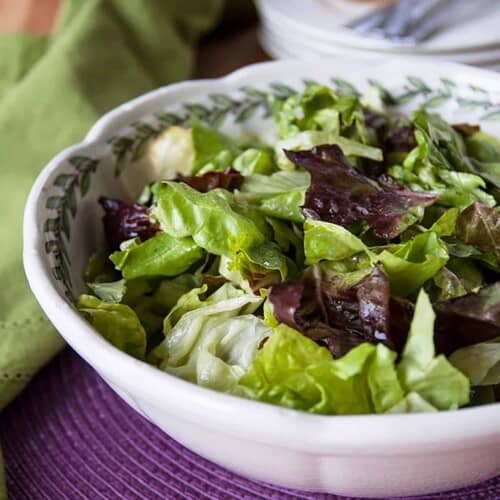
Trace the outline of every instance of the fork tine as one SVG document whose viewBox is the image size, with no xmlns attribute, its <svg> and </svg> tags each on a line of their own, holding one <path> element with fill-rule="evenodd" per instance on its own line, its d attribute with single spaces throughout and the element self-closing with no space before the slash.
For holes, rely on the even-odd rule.
<svg viewBox="0 0 500 500">
<path fill-rule="evenodd" d="M 417 43 L 425 40 L 446 24 L 446 20 L 449 15 L 449 8 L 455 0 L 443 0 L 436 8 L 432 10 L 432 15 L 428 15 L 424 17 L 418 22 L 413 25 L 406 35 L 412 38 Z"/>
<path fill-rule="evenodd" d="M 412 25 L 427 14 L 430 10 L 436 6 L 441 0 L 400 0 L 397 4 L 392 14 L 387 19 L 382 29 L 385 35 L 391 38 L 404 36 Z"/>
<path fill-rule="evenodd" d="M 386 19 L 392 12 L 396 5 L 392 4 L 371 12 L 353 20 L 346 24 L 345 27 L 357 33 L 367 33 L 383 25 Z"/>
</svg>

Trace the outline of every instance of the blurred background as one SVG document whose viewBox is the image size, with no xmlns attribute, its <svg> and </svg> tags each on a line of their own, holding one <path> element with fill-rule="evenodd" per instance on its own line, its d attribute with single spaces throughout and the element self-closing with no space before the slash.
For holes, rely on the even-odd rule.
<svg viewBox="0 0 500 500">
<path fill-rule="evenodd" d="M 224 23 L 200 41 L 194 77 L 220 76 L 244 65 L 269 59 L 296 58 L 309 60 L 320 57 L 348 56 L 365 58 L 369 62 L 395 55 L 407 58 L 426 57 L 439 61 L 448 60 L 500 71 L 500 1 L 492 0 L 255 0 L 254 4 L 245 0 L 227 1 Z M 62 0 L 0 0 L 0 32 L 26 32 L 46 35 L 53 29 Z"/>
</svg>

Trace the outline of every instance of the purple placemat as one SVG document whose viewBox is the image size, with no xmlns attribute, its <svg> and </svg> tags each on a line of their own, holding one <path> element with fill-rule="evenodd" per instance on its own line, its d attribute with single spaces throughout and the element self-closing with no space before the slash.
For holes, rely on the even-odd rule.
<svg viewBox="0 0 500 500">
<path fill-rule="evenodd" d="M 1 415 L 0 440 L 3 447 L 10 499 L 106 498 L 189 499 L 334 499 L 339 497 L 290 490 L 249 480 L 225 470 L 187 450 L 126 405 L 99 377 L 94 370 L 68 348 L 39 374 L 25 392 Z M 420 498 L 475 499 L 500 499 L 500 477 L 473 487 Z"/>
</svg>

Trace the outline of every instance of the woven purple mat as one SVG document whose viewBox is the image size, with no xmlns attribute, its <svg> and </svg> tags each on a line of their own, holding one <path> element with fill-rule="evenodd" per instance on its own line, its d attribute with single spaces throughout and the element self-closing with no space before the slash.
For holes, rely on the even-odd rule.
<svg viewBox="0 0 500 500">
<path fill-rule="evenodd" d="M 106 498 L 149 499 L 163 498 L 172 499 L 335 499 L 340 497 L 289 490 L 249 480 L 225 470 L 187 450 L 126 405 L 99 377 L 94 370 L 68 348 L 39 374 L 25 392 L 1 415 L 0 440 L 3 447 L 10 499 Z M 500 476 L 479 485 L 451 492 L 419 498 L 488 499 L 500 499 Z"/>
</svg>

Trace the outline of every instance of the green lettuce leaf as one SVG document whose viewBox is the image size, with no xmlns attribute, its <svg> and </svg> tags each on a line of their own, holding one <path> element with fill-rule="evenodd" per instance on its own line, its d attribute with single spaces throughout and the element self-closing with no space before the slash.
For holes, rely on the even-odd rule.
<svg viewBox="0 0 500 500">
<path fill-rule="evenodd" d="M 100 299 L 105 302 L 112 303 L 118 303 L 122 302 L 127 290 L 126 285 L 126 279 L 122 279 L 113 282 L 95 283 L 88 283 L 87 285 L 92 292 Z"/>
<path fill-rule="evenodd" d="M 490 341 L 477 344 L 460 349 L 451 354 L 449 358 L 450 363 L 467 376 L 473 386 L 487 386 L 500 384 L 500 337 Z"/>
<path fill-rule="evenodd" d="M 322 260 L 340 261 L 364 252 L 375 263 L 375 256 L 361 240 L 347 229 L 339 225 L 317 220 L 307 219 L 304 224 L 304 248 L 306 260 L 306 264 L 310 265 L 318 263 Z"/>
<path fill-rule="evenodd" d="M 403 396 L 394 366 L 396 355 L 383 345 L 362 344 L 343 357 L 334 361 L 327 350 L 285 325 L 278 325 L 264 345 L 258 352 L 249 370 L 240 380 L 240 384 L 248 397 L 271 403 L 315 413 L 330 414 L 349 414 L 377 412 L 383 412 L 394 406 Z"/>
<path fill-rule="evenodd" d="M 196 121 L 192 123 L 191 132 L 194 151 L 194 159 L 191 174 L 199 174 L 216 170 L 224 170 L 231 165 L 232 162 L 241 152 L 240 148 L 231 140 L 216 130 L 202 125 Z"/>
<path fill-rule="evenodd" d="M 435 407 L 430 404 L 417 393 L 413 392 L 409 392 L 404 398 L 386 412 L 389 413 L 415 413 L 430 412 L 434 412 L 438 411 Z"/>
<path fill-rule="evenodd" d="M 240 188 L 244 200 L 255 202 L 263 198 L 273 195 L 286 193 L 292 191 L 300 190 L 304 191 L 310 186 L 310 176 L 308 172 L 301 170 L 293 171 L 279 171 L 268 175 L 254 174 L 246 176 Z"/>
<path fill-rule="evenodd" d="M 476 170 L 468 157 L 462 137 L 444 120 L 438 114 L 431 114 L 422 109 L 413 113 L 413 122 L 415 129 L 415 138 L 418 146 L 410 152 L 405 159 L 402 166 L 394 166 L 389 168 L 390 175 L 413 190 L 434 193 L 439 195 L 439 202 L 444 205 L 464 208 L 479 199 L 489 206 L 495 205 L 495 198 L 485 191 L 486 184 L 483 178 L 476 174 Z"/>
<path fill-rule="evenodd" d="M 112 282 L 118 280 L 121 274 L 117 271 L 109 260 L 107 252 L 97 252 L 89 258 L 83 277 L 86 283 L 91 283 Z"/>
<path fill-rule="evenodd" d="M 77 305 L 78 310 L 83 314 L 97 331 L 107 340 L 117 348 L 139 359 L 144 359 L 146 348 L 146 333 L 136 314 L 129 306 L 122 304 L 112 304 L 101 301 L 95 297 L 87 295 L 81 295 L 78 300 Z"/>
<path fill-rule="evenodd" d="M 145 295 L 140 295 L 132 296 L 129 290 L 129 283 L 134 283 L 134 281 L 127 283 L 127 292 L 123 302 L 130 306 L 136 313 L 147 332 L 150 336 L 154 334 L 157 339 L 161 338 L 162 325 L 165 317 L 176 304 L 180 297 L 193 288 L 201 286 L 201 277 L 190 274 L 184 274 L 171 279 L 164 279 L 159 282 L 153 292 Z"/>
<path fill-rule="evenodd" d="M 398 374 L 406 391 L 418 393 L 422 398 L 437 409 L 455 409 L 469 402 L 469 381 L 462 373 L 452 366 L 448 360 L 443 355 L 435 356 L 434 337 L 434 325 L 435 315 L 428 297 L 425 292 L 421 289 L 416 304 L 414 314 L 407 340 L 398 369 Z"/>
<path fill-rule="evenodd" d="M 129 302 L 135 298 L 150 292 L 155 288 L 151 281 L 143 279 L 128 280 L 122 279 L 113 282 L 89 283 L 87 285 L 94 294 L 100 299 L 105 302 L 112 303 Z"/>
<path fill-rule="evenodd" d="M 145 277 L 164 276 L 176 276 L 186 271 L 203 256 L 203 250 L 189 237 L 177 238 L 165 233 L 161 233 L 142 243 L 128 245 L 124 250 L 115 252 L 109 258 L 121 272 L 124 278 L 128 280 Z"/>
<path fill-rule="evenodd" d="M 299 268 L 303 267 L 305 257 L 304 256 L 304 248 L 303 235 L 296 225 L 271 217 L 266 218 L 268 223 L 272 228 L 274 234 L 273 239 L 279 246 L 281 250 L 289 255 L 291 254 L 294 261 Z"/>
<path fill-rule="evenodd" d="M 181 298 L 165 321 L 165 339 L 154 351 L 154 356 L 159 362 L 159 367 L 167 372 L 206 387 L 229 392 L 237 392 L 237 383 L 252 361 L 259 345 L 270 333 L 270 328 L 266 326 L 262 320 L 251 314 L 263 302 L 263 298 L 248 294 L 235 288 L 231 284 L 227 284 L 202 301 L 200 296 L 206 288 L 193 290 Z"/>
<path fill-rule="evenodd" d="M 433 301 L 444 300 L 464 295 L 468 293 L 468 291 L 458 276 L 446 267 L 444 267 L 432 278 L 432 282 L 430 285 L 430 293 Z"/>
<path fill-rule="evenodd" d="M 201 285 L 201 277 L 190 274 L 183 274 L 172 279 L 144 279 L 122 280 L 106 283 L 87 283 L 88 286 L 96 296 L 104 302 L 117 304 L 122 303 L 133 309 L 149 337 L 160 334 L 164 317 L 177 302 L 180 296 L 192 289 Z"/>
<path fill-rule="evenodd" d="M 468 293 L 484 285 L 484 279 L 481 271 L 472 259 L 451 257 L 447 264 L 447 268 L 458 278 Z"/>
<path fill-rule="evenodd" d="M 263 244 L 270 236 L 270 229 L 263 217 L 253 212 L 246 207 L 237 207 L 231 194 L 221 189 L 215 189 L 206 193 L 199 193 L 183 183 L 167 182 L 162 185 L 161 195 L 152 212 L 165 232 L 178 238 L 184 238 L 191 237 L 198 246 L 213 254 L 231 257 L 239 251 Z"/>
<path fill-rule="evenodd" d="M 454 234 L 456 226 L 457 218 L 460 211 L 458 208 L 454 207 L 447 210 L 434 222 L 430 228 L 430 231 L 436 233 L 439 237 L 450 236 Z"/>
<path fill-rule="evenodd" d="M 311 340 L 303 336 L 294 330 L 284 325 L 279 325 L 273 331 L 271 335 L 262 348 L 258 352 L 247 373 L 241 378 L 239 383 L 248 397 L 290 408 L 300 409 L 305 411 L 329 413 L 331 409 L 326 401 L 323 387 L 308 375 L 307 367 L 331 363 L 331 355 L 327 349 L 319 346 Z"/>
<path fill-rule="evenodd" d="M 245 250 L 239 251 L 232 260 L 225 257 L 221 257 L 219 268 L 219 274 L 235 285 L 249 292 L 253 291 L 258 292 L 259 290 L 267 288 L 285 279 L 288 275 L 290 266 L 294 271 L 296 266 L 294 262 L 284 256 L 276 243 L 270 242 L 265 243 L 265 244 Z"/>
<path fill-rule="evenodd" d="M 297 190 L 271 196 L 262 200 L 258 205 L 259 210 L 264 214 L 268 216 L 296 223 L 301 223 L 304 219 L 302 214 L 301 207 L 303 205 L 305 196 L 305 189 L 303 190 Z"/>
<path fill-rule="evenodd" d="M 276 243 L 268 242 L 262 245 L 239 252 L 233 262 L 233 269 L 237 269 L 241 274 L 249 283 L 251 288 L 256 291 L 262 288 L 266 288 L 287 278 L 289 265 L 286 258 L 281 252 L 279 247 Z"/>
<path fill-rule="evenodd" d="M 180 296 L 177 301 L 163 321 L 163 330 L 164 334 L 168 334 L 179 320 L 181 319 L 183 315 L 191 311 L 202 307 L 203 303 L 203 297 L 209 288 L 206 284 L 190 290 Z M 233 296 L 239 296 L 238 292 Z"/>
<path fill-rule="evenodd" d="M 427 280 L 432 278 L 437 273 L 446 265 L 449 257 L 444 244 L 433 231 L 422 233 L 406 243 L 402 245 L 396 245 L 390 250 L 383 250 L 377 257 L 378 261 L 382 263 L 383 268 L 389 277 L 391 288 L 391 292 L 402 297 L 406 297 L 417 291 Z"/>
<path fill-rule="evenodd" d="M 472 158 L 472 162 L 476 172 L 495 187 L 500 189 L 500 140 L 497 138 L 483 132 L 477 132 L 464 139 L 468 156 Z"/>
<path fill-rule="evenodd" d="M 343 135 L 357 139 L 363 142 L 367 142 L 364 120 L 363 109 L 357 96 L 353 94 L 338 95 L 326 86 L 309 85 L 303 93 L 290 96 L 282 105 L 275 108 L 274 118 L 278 125 L 280 139 L 288 138 L 302 131 L 314 131 L 318 130 L 330 132 L 336 135 Z"/>
<path fill-rule="evenodd" d="M 395 405 L 404 395 L 393 364 L 397 355 L 381 344 L 375 346 L 365 343 L 353 349 L 337 360 L 314 366 L 308 367 L 307 371 L 310 376 L 324 391 L 324 407 L 328 413 L 343 414 L 383 413 Z"/>
<path fill-rule="evenodd" d="M 293 163 L 286 157 L 284 151 L 294 151 L 309 150 L 314 147 L 327 144 L 330 145 L 337 145 L 345 156 L 350 158 L 357 157 L 364 158 L 379 162 L 383 160 L 383 153 L 381 149 L 361 143 L 355 140 L 346 138 L 328 131 L 303 131 L 289 138 L 278 141 L 276 147 L 276 159 L 278 167 L 284 170 L 292 170 L 295 168 Z"/>
<path fill-rule="evenodd" d="M 246 150 L 234 159 L 232 166 L 233 168 L 245 176 L 254 174 L 265 175 L 269 175 L 276 169 L 272 157 L 270 153 L 264 150 L 253 148 L 251 148 Z"/>
<path fill-rule="evenodd" d="M 339 134 L 340 132 L 340 114 L 336 107 L 338 97 L 331 89 L 314 85 L 307 88 L 303 93 L 290 96 L 279 108 L 275 116 L 281 138 L 292 136 L 303 130 L 313 130 L 322 129 L 326 125 L 327 129 Z"/>
<path fill-rule="evenodd" d="M 189 292 L 189 291 L 202 285 L 202 280 L 201 276 L 186 273 L 173 278 L 161 280 L 153 294 L 153 298 L 156 310 L 162 310 L 164 316 L 176 305 L 181 296 Z"/>
<path fill-rule="evenodd" d="M 323 221 L 307 220 L 304 226 L 304 246 L 307 264 L 315 264 L 322 260 L 340 263 L 340 266 L 327 266 L 330 271 L 345 272 L 357 270 L 367 266 L 373 266 L 379 261 L 389 278 L 392 293 L 404 297 L 410 295 L 416 291 L 428 280 L 434 277 L 446 264 L 449 257 L 444 244 L 434 232 L 428 231 L 420 234 L 403 244 L 369 248 L 359 238 L 343 227 Z"/>
<path fill-rule="evenodd" d="M 304 219 L 301 211 L 301 207 L 304 202 L 305 193 L 310 183 L 310 176 L 306 171 L 280 171 L 268 176 L 266 175 L 254 174 L 246 177 L 241 187 L 241 193 L 235 195 L 237 199 L 253 204 L 265 215 L 293 222 L 301 223 Z"/>
</svg>

